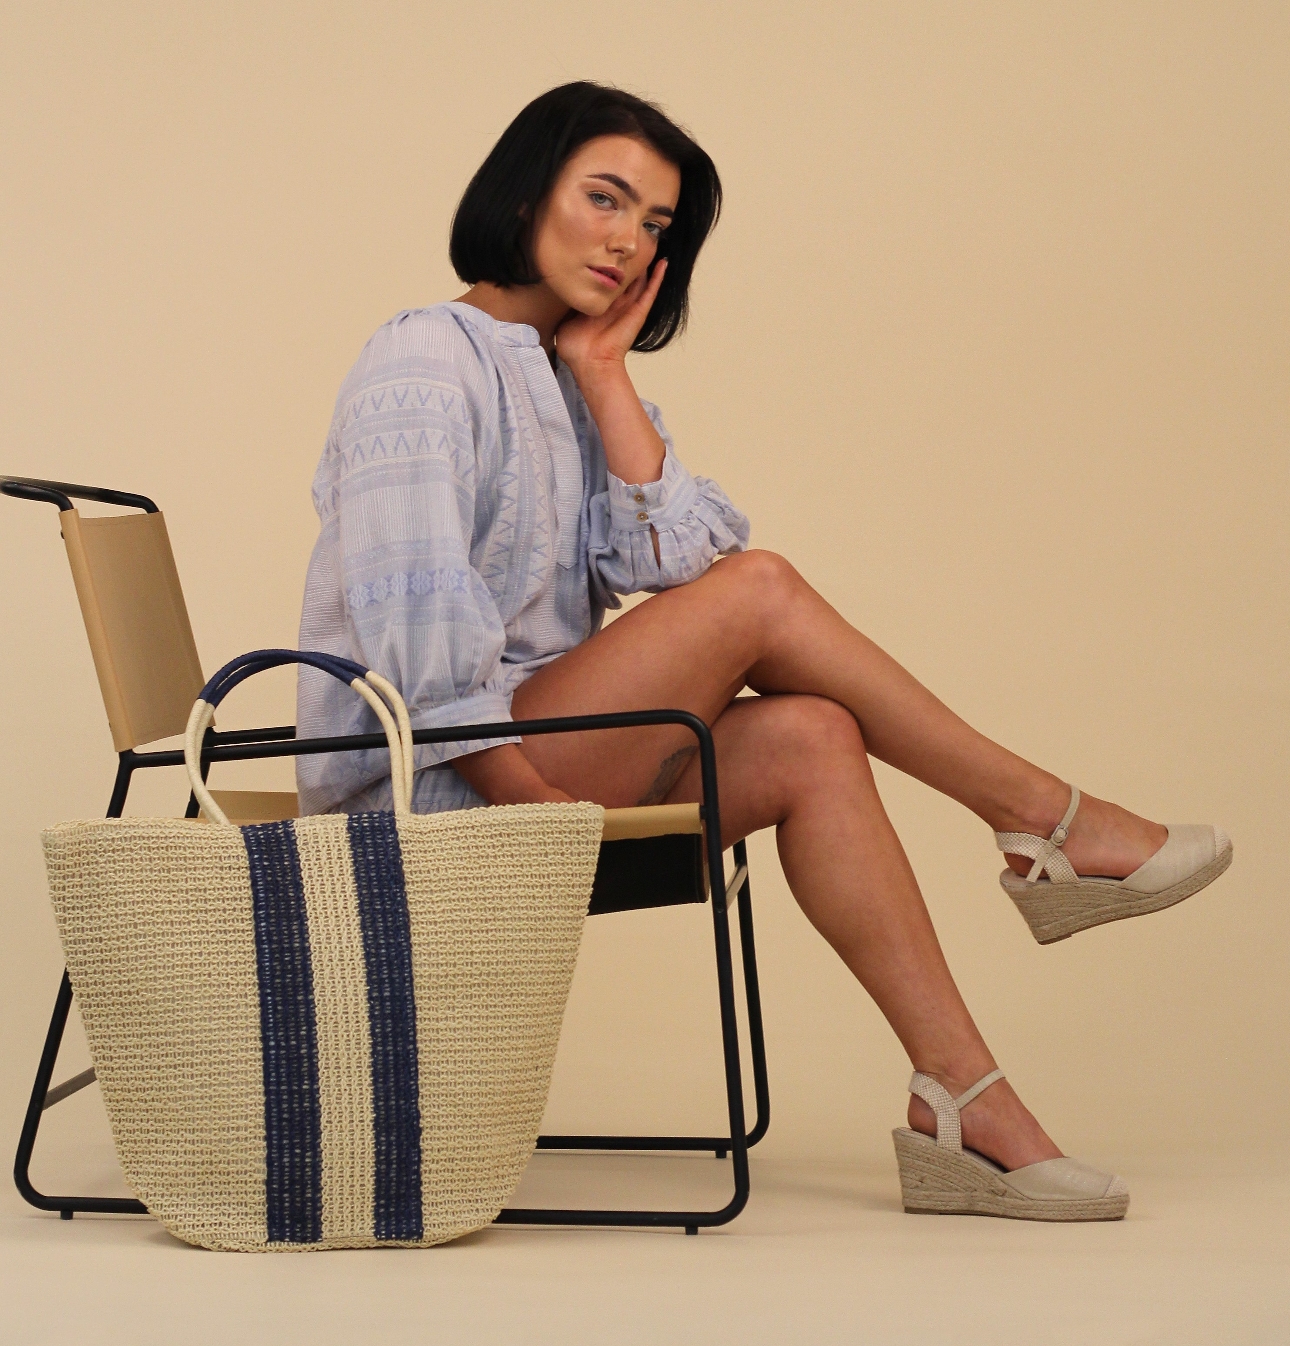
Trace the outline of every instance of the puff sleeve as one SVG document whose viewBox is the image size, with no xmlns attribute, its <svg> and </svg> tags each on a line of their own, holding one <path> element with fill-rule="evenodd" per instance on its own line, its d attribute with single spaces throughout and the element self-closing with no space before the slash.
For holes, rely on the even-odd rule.
<svg viewBox="0 0 1290 1346">
<path fill-rule="evenodd" d="M 404 695 L 414 729 L 511 720 L 500 663 L 507 636 L 493 595 L 471 560 L 478 482 L 487 472 L 489 393 L 469 343 L 448 331 L 412 360 L 377 350 L 357 367 L 343 391 L 313 492 L 323 526 L 309 568 L 300 634 L 300 648 L 334 649 L 389 678 Z M 324 811 L 389 773 L 388 752 L 374 751 L 298 758 L 297 775 L 303 813 Z M 298 681 L 298 722 L 300 735 L 368 733 L 380 730 L 373 712 L 353 691 L 314 669 L 302 669 Z M 418 746 L 417 769 L 518 738 Z"/>
<path fill-rule="evenodd" d="M 746 550 L 749 539 L 749 520 L 735 507 L 715 480 L 691 475 L 675 453 L 673 441 L 656 406 L 642 399 L 642 404 L 666 446 L 661 479 L 647 484 L 627 484 L 606 469 L 603 489 L 591 496 L 588 565 L 593 582 L 600 588 L 607 607 L 620 606 L 614 595 L 642 591 L 656 592 L 683 584 L 702 576 L 717 556 Z M 658 531 L 659 559 L 655 559 L 650 527 Z M 589 428 L 603 462 L 603 448 L 593 424 Z"/>
</svg>

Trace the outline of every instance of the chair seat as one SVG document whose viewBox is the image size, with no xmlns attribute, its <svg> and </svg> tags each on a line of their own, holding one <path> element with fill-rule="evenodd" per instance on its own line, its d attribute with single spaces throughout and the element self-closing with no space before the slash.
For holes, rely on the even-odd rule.
<svg viewBox="0 0 1290 1346">
<path fill-rule="evenodd" d="M 680 833 L 667 835 L 607 841 L 602 843 L 588 911 L 588 915 L 705 902 L 709 894 L 702 833 Z"/>
<path fill-rule="evenodd" d="M 258 791 L 212 790 L 211 795 L 231 822 L 239 825 L 281 821 L 299 817 L 298 797 L 295 791 Z"/>
</svg>

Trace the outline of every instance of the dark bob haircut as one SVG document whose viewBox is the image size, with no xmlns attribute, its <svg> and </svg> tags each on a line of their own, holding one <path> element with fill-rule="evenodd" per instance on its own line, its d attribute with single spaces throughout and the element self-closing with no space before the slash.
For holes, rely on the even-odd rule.
<svg viewBox="0 0 1290 1346">
<path fill-rule="evenodd" d="M 688 316 L 688 290 L 698 252 L 716 222 L 722 201 L 721 183 L 711 158 L 655 105 L 621 90 L 582 80 L 556 87 L 536 98 L 514 118 L 468 185 L 452 221 L 449 258 L 459 278 L 468 285 L 484 281 L 503 286 L 537 284 L 530 257 L 531 222 L 569 157 L 586 142 L 605 135 L 625 135 L 645 143 L 680 170 L 681 184 L 675 218 L 660 238 L 657 256 L 670 262 L 654 305 L 632 348 L 639 351 L 661 350 L 684 326 Z"/>
</svg>

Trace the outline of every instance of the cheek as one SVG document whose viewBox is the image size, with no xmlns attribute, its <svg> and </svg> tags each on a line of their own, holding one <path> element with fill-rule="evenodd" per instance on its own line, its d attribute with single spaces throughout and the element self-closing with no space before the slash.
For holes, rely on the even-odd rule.
<svg viewBox="0 0 1290 1346">
<path fill-rule="evenodd" d="M 557 204 L 548 214 L 538 242 L 537 250 L 538 256 L 558 265 L 561 260 L 577 261 L 589 246 L 599 241 L 609 229 L 602 214 L 571 206 Z"/>
</svg>

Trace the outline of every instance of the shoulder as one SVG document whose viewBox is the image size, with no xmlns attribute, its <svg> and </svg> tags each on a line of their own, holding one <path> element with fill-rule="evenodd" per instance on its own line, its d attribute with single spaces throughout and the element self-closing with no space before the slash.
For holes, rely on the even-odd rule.
<svg viewBox="0 0 1290 1346">
<path fill-rule="evenodd" d="M 340 483 L 356 479 L 356 471 L 374 464 L 417 457 L 422 441 L 439 446 L 461 463 L 496 437 L 497 405 L 496 374 L 446 305 L 400 311 L 372 334 L 341 384 L 328 437 L 314 480 L 314 502 L 324 523 L 337 507 Z"/>
<path fill-rule="evenodd" d="M 338 405 L 343 405 L 382 389 L 424 384 L 461 393 L 474 408 L 488 403 L 496 379 L 487 351 L 458 317 L 451 303 L 424 308 L 403 310 L 392 317 L 372 334 L 342 384 Z"/>
</svg>

